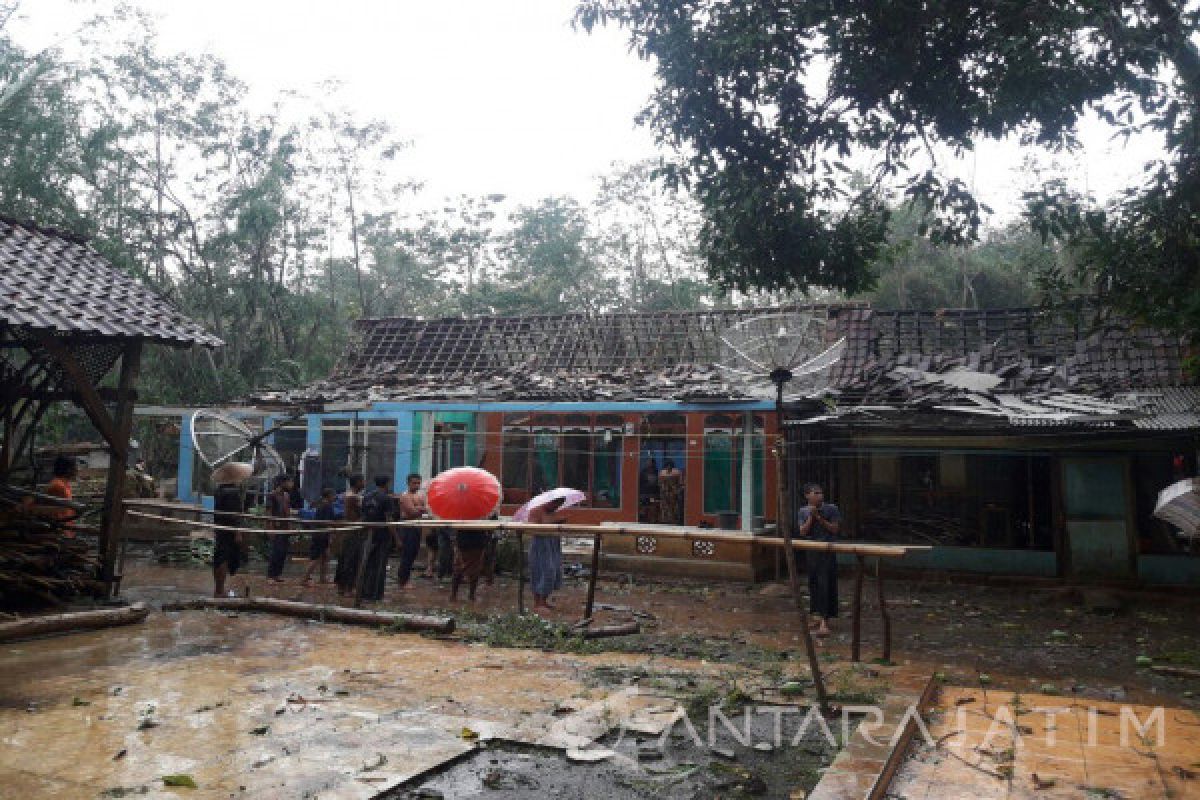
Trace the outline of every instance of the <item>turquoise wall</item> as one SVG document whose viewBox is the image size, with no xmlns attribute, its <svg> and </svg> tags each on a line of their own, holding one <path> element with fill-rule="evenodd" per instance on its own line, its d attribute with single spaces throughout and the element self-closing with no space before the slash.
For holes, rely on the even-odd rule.
<svg viewBox="0 0 1200 800">
<path fill-rule="evenodd" d="M 1147 584 L 1161 585 L 1200 586 L 1200 557 L 1171 555 L 1138 555 L 1138 579 Z"/>
<path fill-rule="evenodd" d="M 1041 551 L 935 546 L 930 551 L 916 552 L 900 559 L 889 559 L 887 564 L 906 569 L 926 569 L 1019 576 L 1053 577 L 1057 576 L 1057 557 L 1053 551 Z M 840 556 L 839 561 L 844 564 L 854 564 L 854 556 Z"/>
</svg>

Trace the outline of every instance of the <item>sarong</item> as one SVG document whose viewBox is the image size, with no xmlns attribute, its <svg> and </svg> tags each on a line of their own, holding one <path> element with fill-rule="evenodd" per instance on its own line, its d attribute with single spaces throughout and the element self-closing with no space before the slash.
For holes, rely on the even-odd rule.
<svg viewBox="0 0 1200 800">
<path fill-rule="evenodd" d="M 540 536 L 534 535 L 529 553 L 531 589 L 534 593 L 541 596 L 547 596 L 562 586 L 562 547 L 560 538 L 553 536 Z"/>
</svg>

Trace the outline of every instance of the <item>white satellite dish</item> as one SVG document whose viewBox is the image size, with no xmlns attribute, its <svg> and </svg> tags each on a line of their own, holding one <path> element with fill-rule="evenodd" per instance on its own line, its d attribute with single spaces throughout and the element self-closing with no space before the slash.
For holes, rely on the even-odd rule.
<svg viewBox="0 0 1200 800">
<path fill-rule="evenodd" d="M 204 409 L 193 413 L 191 429 L 194 448 L 201 461 L 212 471 L 214 479 L 232 480 L 239 477 L 243 480 L 250 478 L 271 479 L 285 472 L 286 468 L 283 460 L 277 451 L 264 441 L 275 429 L 270 429 L 262 433 L 256 433 L 241 421 L 220 412 Z"/>
<path fill-rule="evenodd" d="M 773 313 L 751 318 L 733 325 L 720 334 L 722 360 L 717 366 L 732 376 L 759 387 L 765 395 L 773 390 L 772 374 L 781 369 L 789 373 L 793 386 L 810 394 L 818 393 L 829 386 L 828 374 L 830 369 L 843 355 L 846 344 L 844 337 L 830 345 L 826 336 L 826 319 L 810 312 L 796 311 Z"/>
</svg>

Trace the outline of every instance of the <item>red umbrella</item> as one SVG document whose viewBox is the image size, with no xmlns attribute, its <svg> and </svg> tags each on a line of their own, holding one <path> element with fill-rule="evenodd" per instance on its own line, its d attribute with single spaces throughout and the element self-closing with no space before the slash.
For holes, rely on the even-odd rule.
<svg viewBox="0 0 1200 800">
<path fill-rule="evenodd" d="M 452 520 L 473 520 L 484 519 L 495 510 L 500 500 L 501 490 L 499 482 L 490 472 L 474 467 L 459 467 L 442 472 L 431 481 L 427 489 L 428 504 L 433 514 L 438 518 Z"/>
</svg>

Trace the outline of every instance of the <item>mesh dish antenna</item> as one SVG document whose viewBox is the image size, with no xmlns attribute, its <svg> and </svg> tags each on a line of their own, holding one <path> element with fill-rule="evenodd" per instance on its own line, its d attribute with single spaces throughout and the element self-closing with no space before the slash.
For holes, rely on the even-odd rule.
<svg viewBox="0 0 1200 800">
<path fill-rule="evenodd" d="M 194 412 L 192 418 L 191 435 L 195 451 L 200 459 L 210 471 L 224 469 L 232 474 L 237 471 L 227 469 L 229 465 L 240 464 L 247 466 L 249 477 L 271 479 L 285 472 L 285 465 L 279 453 L 264 440 L 273 430 L 258 435 L 241 421 L 220 412 L 204 409 Z"/>
<path fill-rule="evenodd" d="M 721 344 L 721 360 L 717 366 L 732 378 L 743 383 L 756 394 L 770 396 L 774 390 L 774 376 L 786 372 L 789 376 L 793 393 L 816 394 L 829 387 L 830 368 L 843 356 L 846 342 L 843 337 L 830 345 L 826 336 L 826 319 L 809 311 L 774 313 L 751 318 L 735 324 L 718 334 Z"/>
</svg>

